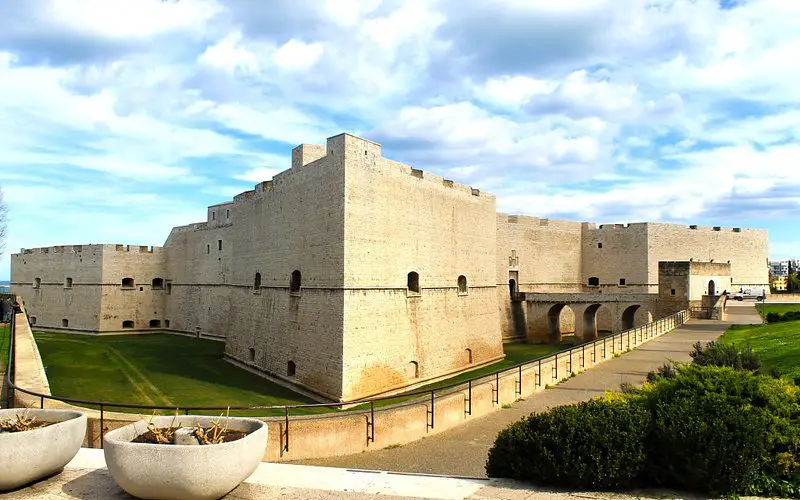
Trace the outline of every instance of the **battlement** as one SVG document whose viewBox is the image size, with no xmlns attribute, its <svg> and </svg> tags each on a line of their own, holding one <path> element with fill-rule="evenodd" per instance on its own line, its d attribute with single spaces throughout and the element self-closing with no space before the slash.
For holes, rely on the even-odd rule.
<svg viewBox="0 0 800 500">
<path fill-rule="evenodd" d="M 126 252 L 151 253 L 160 253 L 164 251 L 163 247 L 133 245 L 111 244 L 90 244 L 86 245 L 65 245 L 48 247 L 28 248 L 21 248 L 19 254 L 13 254 L 13 256 L 28 255 L 74 254 L 79 254 L 85 251 L 107 251 Z"/>
</svg>

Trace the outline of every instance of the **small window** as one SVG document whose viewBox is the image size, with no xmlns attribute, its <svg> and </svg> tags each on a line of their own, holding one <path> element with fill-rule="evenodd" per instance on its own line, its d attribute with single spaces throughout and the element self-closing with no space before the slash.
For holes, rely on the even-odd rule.
<svg viewBox="0 0 800 500">
<path fill-rule="evenodd" d="M 407 278 L 407 287 L 408 291 L 416 293 L 420 293 L 419 273 L 413 271 L 408 273 Z"/>
<path fill-rule="evenodd" d="M 143 287 L 139 287 L 139 291 L 144 291 L 144 288 Z"/>
<path fill-rule="evenodd" d="M 121 282 L 121 286 L 124 288 L 134 288 L 134 279 L 129 277 L 125 278 L 123 278 Z"/>
<path fill-rule="evenodd" d="M 161 326 L 161 321 L 157 319 L 154 319 L 149 322 L 149 327 L 152 328 L 160 328 Z"/>
<path fill-rule="evenodd" d="M 469 365 L 473 363 L 473 354 L 472 349 L 468 348 L 465 350 L 466 358 L 466 359 Z"/>
<path fill-rule="evenodd" d="M 154 278 L 152 281 L 152 289 L 157 290 L 163 290 L 164 288 L 164 280 L 161 278 Z"/>
<path fill-rule="evenodd" d="M 619 283 L 620 286 L 626 286 L 626 279 L 624 278 L 620 278 Z"/>
<path fill-rule="evenodd" d="M 69 327 L 69 320 L 65 318 L 63 319 L 62 320 L 62 327 Z"/>
<path fill-rule="evenodd" d="M 228 218 L 229 220 L 230 216 L 230 210 L 226 210 L 226 218 Z"/>
<path fill-rule="evenodd" d="M 301 272 L 298 270 L 294 270 L 291 275 L 290 284 L 290 293 L 299 293 L 301 288 Z"/>
<path fill-rule="evenodd" d="M 290 377 L 294 377 L 296 373 L 296 367 L 295 362 L 291 361 L 288 361 L 287 366 L 287 375 Z"/>
<path fill-rule="evenodd" d="M 220 238 L 220 240 L 218 240 L 218 251 L 222 251 L 223 247 L 223 242 Z"/>
<path fill-rule="evenodd" d="M 32 325 L 36 325 L 37 320 L 36 316 L 31 316 L 29 320 L 31 326 Z"/>
<path fill-rule="evenodd" d="M 73 286 L 73 280 L 71 277 L 67 277 L 65 280 L 65 288 L 72 288 Z"/>
<path fill-rule="evenodd" d="M 207 247 L 207 254 L 210 254 L 210 244 L 208 244 Z"/>
<path fill-rule="evenodd" d="M 261 288 L 261 280 L 262 282 L 261 274 L 257 272 L 255 274 L 253 287 L 255 292 L 259 292 Z"/>
<path fill-rule="evenodd" d="M 461 294 L 466 294 L 467 292 L 467 279 L 464 275 L 460 275 L 458 278 L 457 282 L 458 286 L 458 292 Z"/>
<path fill-rule="evenodd" d="M 595 277 L 590 277 L 588 281 L 588 285 L 591 286 L 598 286 L 600 285 L 600 281 L 599 278 Z"/>
<path fill-rule="evenodd" d="M 168 319 L 166 320 L 165 321 L 165 326 L 166 328 L 170 328 L 170 320 Z"/>
<path fill-rule="evenodd" d="M 123 321 L 122 326 L 123 329 L 130 329 L 134 328 L 134 321 L 132 320 L 125 320 L 127 321 Z"/>
<path fill-rule="evenodd" d="M 597 245 L 598 248 L 601 249 L 603 248 L 603 243 L 599 242 Z"/>
<path fill-rule="evenodd" d="M 676 295 L 676 291 L 675 289 L 671 289 L 671 295 L 674 296 Z"/>
<path fill-rule="evenodd" d="M 166 285 L 166 290 L 168 295 L 171 295 L 172 291 L 172 283 L 170 282 L 169 281 Z"/>
<path fill-rule="evenodd" d="M 415 361 L 411 361 L 408 366 L 408 376 L 412 378 L 419 378 L 419 367 L 417 362 Z"/>
<path fill-rule="evenodd" d="M 250 362 L 254 362 L 255 360 L 255 349 L 253 348 L 249 348 L 248 353 L 248 358 Z"/>
<path fill-rule="evenodd" d="M 33 284 L 33 288 L 40 288 L 41 286 L 41 278 L 35 278 Z"/>
<path fill-rule="evenodd" d="M 212 220 L 215 220 L 216 218 L 216 212 L 212 212 Z"/>
</svg>

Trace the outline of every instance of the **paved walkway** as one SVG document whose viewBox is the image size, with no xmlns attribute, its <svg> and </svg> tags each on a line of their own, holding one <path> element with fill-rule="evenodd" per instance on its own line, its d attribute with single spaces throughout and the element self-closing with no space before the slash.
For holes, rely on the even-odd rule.
<svg viewBox="0 0 800 500">
<path fill-rule="evenodd" d="M 496 411 L 453 429 L 395 448 L 339 457 L 305 460 L 297 463 L 358 469 L 381 470 L 436 474 L 477 478 L 486 476 L 484 466 L 490 449 L 498 433 L 507 426 L 534 412 L 539 412 L 552 407 L 586 400 L 602 395 L 605 391 L 618 389 L 621 383 L 641 384 L 649 371 L 654 370 L 667 360 L 688 361 L 692 345 L 698 341 L 706 342 L 716 339 L 732 324 L 762 323 L 752 304 L 744 303 L 729 308 L 728 322 L 695 320 L 618 358 L 607 361 L 550 389 L 535 394 L 509 408 Z"/>
</svg>

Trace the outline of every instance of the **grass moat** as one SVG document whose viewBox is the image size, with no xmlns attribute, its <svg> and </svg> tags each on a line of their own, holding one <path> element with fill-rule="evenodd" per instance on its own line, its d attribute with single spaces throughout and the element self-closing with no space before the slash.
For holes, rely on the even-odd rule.
<svg viewBox="0 0 800 500">
<path fill-rule="evenodd" d="M 315 403 L 312 399 L 223 361 L 224 343 L 212 340 L 160 333 L 136 335 L 98 336 L 45 332 L 34 332 L 49 381 L 52 394 L 61 397 L 95 401 L 107 401 L 134 405 L 178 407 L 193 406 L 275 406 Z M 458 375 L 422 388 L 430 390 L 490 373 L 564 349 L 569 345 L 541 345 L 521 342 L 504 345 L 506 359 L 482 368 Z M 282 415 L 283 410 L 232 410 L 229 414 L 240 416 L 259 416 Z M 324 408 L 294 409 L 291 414 L 311 414 L 332 411 Z M 376 404 L 382 406 L 408 401 L 410 397 L 401 395 Z M 105 407 L 110 411 L 149 413 L 146 409 Z M 220 411 L 194 412 L 200 414 L 219 414 Z"/>
</svg>

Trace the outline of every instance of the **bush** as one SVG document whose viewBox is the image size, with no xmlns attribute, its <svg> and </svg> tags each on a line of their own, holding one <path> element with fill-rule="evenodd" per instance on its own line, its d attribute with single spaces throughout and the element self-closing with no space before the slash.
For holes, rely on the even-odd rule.
<svg viewBox="0 0 800 500">
<path fill-rule="evenodd" d="M 690 354 L 694 364 L 702 366 L 707 366 L 730 367 L 739 370 L 757 371 L 761 367 L 761 363 L 758 357 L 752 350 L 751 346 L 747 345 L 743 351 L 739 351 L 735 345 L 724 344 L 720 342 L 713 341 L 704 345 L 700 342 L 695 343 Z"/>
<path fill-rule="evenodd" d="M 639 475 L 645 461 L 644 439 L 649 430 L 650 414 L 642 399 L 620 395 L 612 399 L 598 399 L 569 406 L 556 407 L 544 413 L 534 414 L 502 431 L 489 453 L 486 470 L 489 477 L 505 477 L 552 485 L 588 488 L 618 488 L 632 485 Z"/>
<path fill-rule="evenodd" d="M 647 447 L 649 451 L 647 469 L 648 482 L 673 488 L 687 489 L 715 494 L 745 493 L 750 494 L 791 494 L 790 489 L 774 491 L 782 483 L 800 485 L 799 469 L 782 467 L 780 453 L 794 454 L 798 451 L 797 440 L 800 411 L 797 388 L 787 382 L 727 368 L 687 366 L 680 368 L 680 376 L 672 379 L 662 379 L 644 393 L 653 414 L 653 425 Z"/>
<path fill-rule="evenodd" d="M 768 323 L 773 323 L 783 321 L 782 315 L 776 312 L 770 312 L 766 315 L 766 319 Z"/>
<path fill-rule="evenodd" d="M 677 371 L 673 363 L 665 363 L 656 370 L 648 373 L 646 378 L 647 382 L 652 383 L 656 382 L 659 378 L 673 378 L 677 375 Z"/>
<path fill-rule="evenodd" d="M 800 320 L 800 311 L 788 311 L 784 313 L 771 312 L 767 313 L 766 317 L 767 323 L 774 323 L 778 322 L 795 321 Z"/>
</svg>

